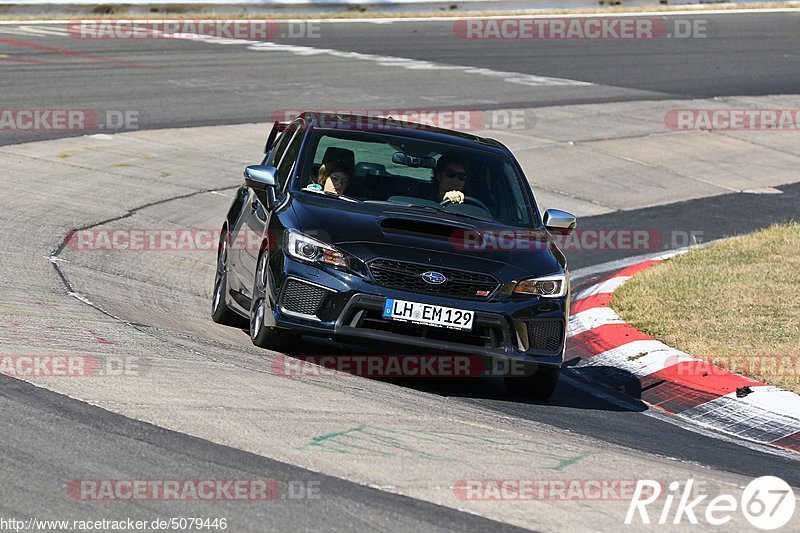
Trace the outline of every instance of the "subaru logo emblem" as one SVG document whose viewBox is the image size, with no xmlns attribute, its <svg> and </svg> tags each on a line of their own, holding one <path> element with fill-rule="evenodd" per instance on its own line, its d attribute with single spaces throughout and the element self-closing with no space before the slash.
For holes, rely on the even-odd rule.
<svg viewBox="0 0 800 533">
<path fill-rule="evenodd" d="M 447 279 L 444 275 L 438 272 L 432 271 L 427 271 L 429 272 L 424 272 L 421 276 L 424 281 L 430 284 L 438 285 L 444 283 Z"/>
</svg>

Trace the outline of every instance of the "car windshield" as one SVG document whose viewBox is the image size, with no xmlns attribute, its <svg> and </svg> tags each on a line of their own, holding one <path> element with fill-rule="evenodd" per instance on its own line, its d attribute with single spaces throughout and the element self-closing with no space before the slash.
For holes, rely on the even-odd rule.
<svg viewBox="0 0 800 533">
<path fill-rule="evenodd" d="M 512 162 L 505 157 L 487 151 L 466 149 L 447 144 L 386 134 L 316 130 L 310 137 L 300 179 L 300 188 L 335 196 L 340 195 L 345 199 L 388 203 L 410 207 L 433 209 L 453 214 L 517 226 L 534 226 L 535 217 L 523 177 L 518 174 Z"/>
</svg>

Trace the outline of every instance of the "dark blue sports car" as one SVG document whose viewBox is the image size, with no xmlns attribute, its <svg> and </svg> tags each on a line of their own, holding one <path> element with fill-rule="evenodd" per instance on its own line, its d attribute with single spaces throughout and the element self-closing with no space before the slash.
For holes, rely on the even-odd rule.
<svg viewBox="0 0 800 533">
<path fill-rule="evenodd" d="M 496 140 L 394 120 L 360 116 L 305 113 L 290 123 L 274 123 L 262 164 L 248 167 L 221 230 L 212 311 L 215 322 L 242 326 L 247 320 L 254 345 L 289 352 L 303 335 L 370 340 L 374 347 L 382 343 L 488 357 L 498 361 L 516 361 L 528 370 L 522 375 L 505 376 L 508 391 L 544 400 L 553 393 L 564 357 L 569 300 L 569 275 L 565 259 L 549 235 L 570 233 L 576 224 L 574 215 L 553 209 L 540 214 L 523 170 L 508 149 Z"/>
</svg>

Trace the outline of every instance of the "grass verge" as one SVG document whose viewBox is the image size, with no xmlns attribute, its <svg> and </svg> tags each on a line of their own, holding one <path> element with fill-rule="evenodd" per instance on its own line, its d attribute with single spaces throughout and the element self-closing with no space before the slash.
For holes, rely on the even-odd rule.
<svg viewBox="0 0 800 533">
<path fill-rule="evenodd" d="M 800 222 L 775 225 L 755 233 L 716 244 L 675 257 L 640 273 L 615 291 L 611 307 L 629 324 L 673 347 L 732 371 L 800 393 Z"/>
</svg>

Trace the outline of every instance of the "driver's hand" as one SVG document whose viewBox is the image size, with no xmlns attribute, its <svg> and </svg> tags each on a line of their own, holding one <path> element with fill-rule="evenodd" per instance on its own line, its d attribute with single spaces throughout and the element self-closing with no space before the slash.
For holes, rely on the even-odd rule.
<svg viewBox="0 0 800 533">
<path fill-rule="evenodd" d="M 459 191 L 452 190 L 444 194 L 443 200 L 448 200 L 455 204 L 460 204 L 464 202 L 464 196 L 463 192 Z"/>
</svg>

